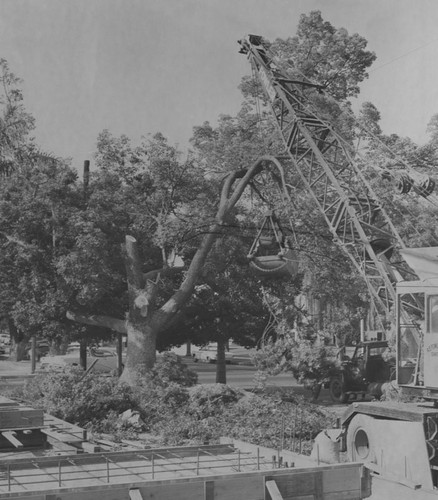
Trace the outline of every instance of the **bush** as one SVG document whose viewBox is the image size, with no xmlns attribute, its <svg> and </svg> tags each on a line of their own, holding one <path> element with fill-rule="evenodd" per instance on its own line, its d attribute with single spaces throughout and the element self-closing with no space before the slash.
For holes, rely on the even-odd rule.
<svg viewBox="0 0 438 500">
<path fill-rule="evenodd" d="M 133 392 L 129 386 L 120 383 L 116 377 L 96 376 L 84 376 L 84 372 L 80 369 L 75 367 L 69 367 L 61 372 L 55 372 L 44 374 L 39 374 L 33 379 L 25 384 L 22 396 L 28 403 L 37 408 L 41 408 L 46 412 L 54 416 L 83 427 L 95 427 L 111 413 L 119 414 L 128 409 L 137 409 L 137 404 Z"/>
<path fill-rule="evenodd" d="M 283 444 L 286 450 L 291 443 L 284 442 L 284 433 L 290 438 L 299 437 L 310 444 L 311 441 L 322 429 L 333 426 L 334 416 L 325 410 L 300 398 L 296 398 L 294 402 L 284 401 L 279 397 L 264 394 L 262 395 L 253 395 L 242 399 L 227 412 L 224 424 L 227 431 L 226 435 L 258 445 L 277 448 Z"/>
<path fill-rule="evenodd" d="M 180 357 L 173 353 L 167 352 L 159 356 L 151 372 L 147 376 L 150 380 L 159 385 L 165 386 L 171 383 L 175 383 L 185 387 L 190 387 L 196 384 L 198 380 L 198 375 L 186 365 L 182 362 Z"/>
<path fill-rule="evenodd" d="M 187 410 L 190 415 L 199 419 L 204 419 L 208 417 L 221 415 L 224 411 L 235 403 L 242 397 L 243 393 L 229 386 L 220 384 L 216 384 L 212 386 L 201 385 L 194 388 L 190 393 L 190 398 Z"/>
<path fill-rule="evenodd" d="M 274 341 L 266 342 L 254 357 L 255 366 L 262 372 L 274 375 L 283 372 L 290 372 L 301 383 L 305 383 L 307 387 L 312 388 L 316 385 L 321 384 L 329 380 L 334 375 L 339 373 L 340 364 L 333 351 L 332 347 L 326 345 L 316 337 L 312 339 L 303 338 L 297 341 L 291 336 L 286 335 Z"/>
</svg>

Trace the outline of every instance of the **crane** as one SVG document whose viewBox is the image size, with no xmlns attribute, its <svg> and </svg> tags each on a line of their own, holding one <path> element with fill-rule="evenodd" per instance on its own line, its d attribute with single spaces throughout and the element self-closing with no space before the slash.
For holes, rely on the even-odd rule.
<svg viewBox="0 0 438 500">
<path fill-rule="evenodd" d="M 313 199 L 331 232 L 334 242 L 340 246 L 366 283 L 372 302 L 380 313 L 387 314 L 394 309 L 396 313 L 397 359 L 397 382 L 404 392 L 426 398 L 431 402 L 424 405 L 401 403 L 356 403 L 348 408 L 342 420 L 345 447 L 351 459 L 373 463 L 376 471 L 389 471 L 398 475 L 402 471 L 414 481 L 426 488 L 438 488 L 438 247 L 408 249 L 379 198 L 364 174 L 354 149 L 314 107 L 310 96 L 316 92 L 325 93 L 324 87 L 305 78 L 297 78 L 289 74 L 271 52 L 268 43 L 259 35 L 249 35 L 239 41 L 241 54 L 246 55 L 263 89 L 285 150 L 279 159 L 285 170 L 293 169 Z M 407 166 L 400 168 L 395 164 L 381 170 L 382 178 L 389 180 L 402 195 L 413 189 L 424 198 L 430 196 L 436 184 L 432 179 Z"/>
</svg>

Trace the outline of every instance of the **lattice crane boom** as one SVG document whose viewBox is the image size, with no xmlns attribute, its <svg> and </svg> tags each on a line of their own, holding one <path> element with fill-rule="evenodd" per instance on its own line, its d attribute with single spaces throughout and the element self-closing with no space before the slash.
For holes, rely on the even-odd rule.
<svg viewBox="0 0 438 500">
<path fill-rule="evenodd" d="M 240 41 L 241 53 L 246 54 L 262 85 L 265 92 L 283 142 L 288 163 L 293 167 L 311 195 L 324 218 L 335 240 L 346 253 L 366 283 L 372 299 L 380 312 L 388 312 L 395 300 L 395 284 L 406 277 L 407 273 L 415 276 L 407 265 L 390 262 L 394 248 L 405 248 L 404 244 L 398 232 L 354 158 L 354 151 L 351 145 L 335 131 L 331 125 L 317 115 L 308 96 L 309 90 L 323 92 L 323 87 L 307 81 L 293 79 L 277 65 L 262 38 L 253 34 Z"/>
</svg>

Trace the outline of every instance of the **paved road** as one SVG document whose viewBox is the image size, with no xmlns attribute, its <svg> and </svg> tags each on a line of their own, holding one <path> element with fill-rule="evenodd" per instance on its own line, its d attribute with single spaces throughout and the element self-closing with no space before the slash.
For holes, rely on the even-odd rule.
<svg viewBox="0 0 438 500">
<path fill-rule="evenodd" d="M 257 371 L 254 366 L 235 364 L 226 364 L 227 382 L 229 384 L 236 385 L 247 388 L 254 387 L 256 384 L 255 378 Z M 190 358 L 184 357 L 183 360 L 190 368 L 198 373 L 199 383 L 206 384 L 215 383 L 216 379 L 216 363 L 195 362 Z M 289 386 L 292 384 L 298 384 L 290 374 L 282 374 L 275 377 L 269 377 L 269 383 L 278 386 Z"/>
</svg>

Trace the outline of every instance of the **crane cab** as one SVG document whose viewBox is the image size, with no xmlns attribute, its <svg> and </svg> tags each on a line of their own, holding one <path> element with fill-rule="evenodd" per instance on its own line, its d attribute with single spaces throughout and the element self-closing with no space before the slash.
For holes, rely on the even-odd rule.
<svg viewBox="0 0 438 500">
<path fill-rule="evenodd" d="M 409 265 L 416 273 L 420 279 L 415 281 L 404 281 L 397 284 L 396 288 L 397 306 L 396 304 L 397 326 L 397 382 L 404 392 L 434 400 L 438 403 L 438 247 L 406 249 L 400 251 Z"/>
</svg>

